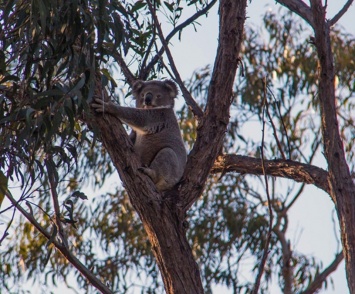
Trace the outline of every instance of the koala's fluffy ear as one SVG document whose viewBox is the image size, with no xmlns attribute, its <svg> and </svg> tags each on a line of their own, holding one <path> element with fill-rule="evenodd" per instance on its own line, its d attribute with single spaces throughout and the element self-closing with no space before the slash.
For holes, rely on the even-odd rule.
<svg viewBox="0 0 355 294">
<path fill-rule="evenodd" d="M 139 92 L 140 92 L 144 85 L 144 81 L 140 80 L 136 80 L 133 84 L 132 89 L 132 93 L 134 97 L 135 98 L 139 96 Z"/>
<path fill-rule="evenodd" d="M 165 86 L 169 89 L 170 95 L 172 98 L 176 98 L 176 97 L 178 94 L 178 90 L 177 86 L 174 81 L 170 80 L 165 80 L 164 83 Z"/>
</svg>

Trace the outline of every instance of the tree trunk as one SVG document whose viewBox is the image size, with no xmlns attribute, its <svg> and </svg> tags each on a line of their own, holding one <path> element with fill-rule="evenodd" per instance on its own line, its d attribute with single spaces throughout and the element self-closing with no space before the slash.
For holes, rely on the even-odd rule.
<svg viewBox="0 0 355 294">
<path fill-rule="evenodd" d="M 116 117 L 104 116 L 96 118 L 96 122 L 101 132 L 101 138 L 113 162 L 117 169 L 126 188 L 132 204 L 139 215 L 152 246 L 153 252 L 160 270 L 165 287 L 166 293 L 203 293 L 203 289 L 198 267 L 195 261 L 190 247 L 187 240 L 183 225 L 184 218 L 179 215 L 176 206 L 178 195 L 177 191 L 172 191 L 167 195 L 162 196 L 155 190 L 153 182 L 149 178 L 138 171 L 139 163 L 128 137 L 120 122 Z"/>
<path fill-rule="evenodd" d="M 324 144 L 324 152 L 328 165 L 328 180 L 331 194 L 333 199 L 335 199 L 341 232 L 341 236 L 346 266 L 347 277 L 350 293 L 355 293 L 355 232 L 354 228 L 355 222 L 355 185 L 351 177 L 348 165 L 346 161 L 344 149 L 338 126 L 335 95 L 334 82 L 335 73 L 330 38 L 330 25 L 326 18 L 326 7 L 323 7 L 321 0 L 311 0 L 311 7 L 314 20 L 315 42 L 320 63 L 319 98 L 321 112 L 322 126 L 322 132 Z"/>
<path fill-rule="evenodd" d="M 158 205 L 153 205 L 147 209 L 141 217 L 153 249 L 154 254 L 162 276 L 165 287 L 166 293 L 203 293 L 203 289 L 198 265 L 195 261 L 189 244 L 186 238 L 186 232 L 183 226 L 183 220 L 177 215 L 176 204 L 172 203 L 169 204 L 170 200 L 166 198 Z"/>
</svg>

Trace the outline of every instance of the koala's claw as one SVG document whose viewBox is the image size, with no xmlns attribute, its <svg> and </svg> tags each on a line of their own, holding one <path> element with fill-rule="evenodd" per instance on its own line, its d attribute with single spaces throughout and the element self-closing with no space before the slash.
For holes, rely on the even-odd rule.
<svg viewBox="0 0 355 294">
<path fill-rule="evenodd" d="M 105 107 L 105 103 L 102 99 L 96 98 L 95 97 L 92 103 L 91 102 L 91 107 L 96 111 L 94 112 L 102 113 L 100 112 L 104 112 Z"/>
</svg>

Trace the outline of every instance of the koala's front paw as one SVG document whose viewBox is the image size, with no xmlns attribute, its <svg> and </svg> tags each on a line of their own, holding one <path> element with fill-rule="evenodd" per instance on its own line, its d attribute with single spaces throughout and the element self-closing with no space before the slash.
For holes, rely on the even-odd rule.
<svg viewBox="0 0 355 294">
<path fill-rule="evenodd" d="M 95 112 L 100 113 L 104 113 L 102 112 L 107 111 L 108 107 L 107 103 L 102 100 L 103 99 L 95 98 L 93 102 L 91 103 L 91 107 L 93 108 Z"/>
</svg>

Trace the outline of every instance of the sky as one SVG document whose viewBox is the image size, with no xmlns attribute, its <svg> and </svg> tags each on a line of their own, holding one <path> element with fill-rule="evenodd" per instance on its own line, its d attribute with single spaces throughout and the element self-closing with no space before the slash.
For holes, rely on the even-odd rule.
<svg viewBox="0 0 355 294">
<path fill-rule="evenodd" d="M 304 195 L 295 205 L 291 211 L 290 220 L 290 227 L 288 237 L 297 244 L 297 250 L 306 254 L 312 254 L 323 261 L 323 265 L 326 266 L 335 258 L 333 254 L 339 250 L 339 245 L 334 238 L 334 231 L 340 230 L 333 223 L 332 218 L 337 218 L 334 213 L 333 204 L 328 195 L 313 186 L 309 185 L 306 189 Z M 202 17 L 199 21 L 202 27 L 197 27 L 197 33 L 191 28 L 186 28 L 182 35 L 182 43 L 172 40 L 173 46 L 171 50 L 177 67 L 183 80 L 189 79 L 195 69 L 204 67 L 208 64 L 212 65 L 215 57 L 218 35 L 218 25 L 217 4 L 210 13 L 208 17 Z M 275 1 L 266 0 L 260 1 L 254 0 L 248 5 L 246 25 L 257 25 L 261 24 L 262 16 L 267 9 L 271 9 L 278 11 L 280 5 L 275 5 Z M 342 262 L 336 273 L 332 275 L 336 291 L 331 288 L 319 292 L 325 294 L 348 294 L 348 290 L 345 277 L 344 262 Z M 339 22 L 347 31 L 355 35 L 355 23 L 353 20 L 355 16 L 355 6 L 353 5 L 346 14 Z M 345 1 L 335 0 L 328 0 L 329 10 L 328 18 L 331 18 L 342 6 Z M 315 163 L 324 168 L 326 168 L 324 160 L 319 157 Z M 215 293 L 228 293 L 225 289 L 217 288 Z M 260 130 L 255 130 L 255 136 L 261 136 L 261 127 Z M 282 293 L 276 288 L 272 292 L 272 294 Z M 180 96 L 180 104 L 183 100 Z"/>
</svg>

